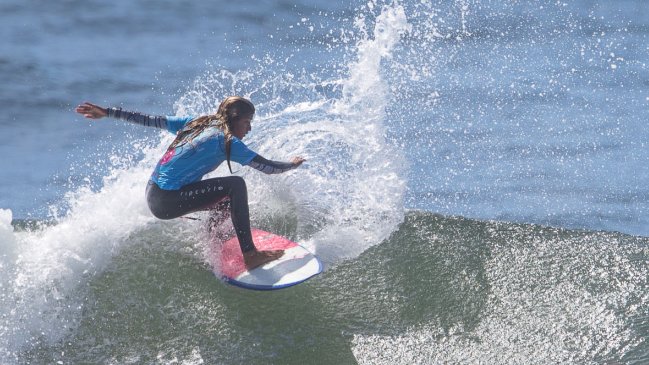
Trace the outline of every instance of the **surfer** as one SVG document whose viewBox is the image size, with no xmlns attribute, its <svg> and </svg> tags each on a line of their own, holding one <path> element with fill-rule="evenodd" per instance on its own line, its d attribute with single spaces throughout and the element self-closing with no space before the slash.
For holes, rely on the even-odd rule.
<svg viewBox="0 0 649 365">
<path fill-rule="evenodd" d="M 144 126 L 165 129 L 177 135 L 157 164 L 149 180 L 146 190 L 147 203 L 154 216 L 161 219 L 173 219 L 191 212 L 222 209 L 229 206 L 231 219 L 240 244 L 246 266 L 250 269 L 274 260 L 284 255 L 282 250 L 259 251 L 255 248 L 251 233 L 246 183 L 242 177 L 233 175 L 202 180 L 203 176 L 217 168 L 222 162 L 226 161 L 231 174 L 231 159 L 244 166 L 249 166 L 267 174 L 281 173 L 297 168 L 306 160 L 301 157 L 294 157 L 288 162 L 271 161 L 251 150 L 241 141 L 251 129 L 251 124 L 255 111 L 254 105 L 247 99 L 232 95 L 221 102 L 216 114 L 184 117 L 170 116 L 152 116 L 136 112 L 126 111 L 119 108 L 107 108 L 87 102 L 76 107 L 75 111 L 90 119 L 99 119 L 107 117 L 123 120 Z"/>
</svg>

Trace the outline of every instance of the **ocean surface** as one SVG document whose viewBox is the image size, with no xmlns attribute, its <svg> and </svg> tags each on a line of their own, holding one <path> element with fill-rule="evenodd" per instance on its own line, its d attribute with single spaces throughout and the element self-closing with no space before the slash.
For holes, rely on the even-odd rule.
<svg viewBox="0 0 649 365">
<path fill-rule="evenodd" d="M 221 1 L 59 1 L 3 0 L 0 4 L 0 124 L 3 134 L 0 164 L 0 364 L 642 364 L 649 363 L 649 127 L 649 7 L 644 0 L 506 1 L 257 1 L 238 4 Z M 299 154 L 309 160 L 300 169 L 271 177 L 233 163 L 234 172 L 247 180 L 253 225 L 297 240 L 324 259 L 325 272 L 301 285 L 274 292 L 256 292 L 229 286 L 214 277 L 203 213 L 172 221 L 155 220 L 146 207 L 144 189 L 151 170 L 173 137 L 168 133 L 113 120 L 87 121 L 72 111 L 83 101 L 153 114 L 188 115 L 213 112 L 223 97 L 235 94 L 251 98 L 258 110 L 246 143 L 267 158 L 285 160 Z M 229 174 L 223 166 L 209 176 Z"/>
</svg>

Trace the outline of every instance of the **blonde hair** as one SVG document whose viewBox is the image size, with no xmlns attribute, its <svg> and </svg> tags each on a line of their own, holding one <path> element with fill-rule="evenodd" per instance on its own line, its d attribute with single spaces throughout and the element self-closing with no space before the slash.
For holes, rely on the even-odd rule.
<svg viewBox="0 0 649 365">
<path fill-rule="evenodd" d="M 225 143 L 226 157 L 229 170 L 232 173 L 230 162 L 232 135 L 231 131 L 232 124 L 243 118 L 253 118 L 255 111 L 255 107 L 250 101 L 242 97 L 236 96 L 231 96 L 224 99 L 220 104 L 216 114 L 206 115 L 195 118 L 185 125 L 183 129 L 179 131 L 175 139 L 167 149 L 170 150 L 189 143 L 209 126 L 215 126 L 223 131 L 225 138 Z"/>
</svg>

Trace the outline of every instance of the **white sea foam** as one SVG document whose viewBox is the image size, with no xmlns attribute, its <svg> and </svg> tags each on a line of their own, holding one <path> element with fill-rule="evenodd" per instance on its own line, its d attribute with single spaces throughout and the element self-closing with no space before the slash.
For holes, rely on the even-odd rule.
<svg viewBox="0 0 649 365">
<path fill-rule="evenodd" d="M 55 341 L 76 327 L 79 314 L 84 306 L 83 287 L 89 278 L 101 271 L 110 260 L 128 240 L 129 235 L 153 220 L 143 198 L 145 183 L 148 177 L 151 160 L 147 159 L 134 167 L 113 169 L 104 179 L 104 186 L 97 192 L 85 186 L 67 194 L 66 201 L 70 208 L 66 214 L 57 218 L 54 224 L 31 230 L 13 232 L 11 225 L 11 212 L 4 210 L 0 212 L 0 239 L 3 249 L 0 266 L 3 282 L 0 288 L 2 317 L 0 327 L 0 359 L 9 362 L 23 350 L 43 341 Z"/>
<path fill-rule="evenodd" d="M 371 36 L 365 34 L 357 44 L 357 61 L 349 66 L 349 77 L 342 82 L 342 97 L 334 102 L 328 113 L 334 117 L 332 121 L 320 121 L 304 127 L 308 130 L 324 129 L 319 142 L 315 138 L 302 147 L 322 144 L 331 146 L 333 153 L 344 153 L 324 162 L 324 166 L 332 168 L 335 173 L 324 174 L 311 170 L 297 186 L 305 187 L 304 206 L 318 208 L 320 215 L 312 211 L 303 216 L 328 222 L 308 241 L 314 250 L 326 259 L 332 261 L 357 256 L 367 248 L 381 242 L 391 234 L 403 219 L 403 196 L 405 189 L 404 176 L 407 170 L 402 154 L 385 140 L 386 107 L 390 97 L 387 86 L 382 76 L 381 61 L 389 57 L 403 35 L 410 30 L 403 8 L 397 5 L 384 8 L 376 19 Z M 355 23 L 364 30 L 361 16 Z"/>
</svg>

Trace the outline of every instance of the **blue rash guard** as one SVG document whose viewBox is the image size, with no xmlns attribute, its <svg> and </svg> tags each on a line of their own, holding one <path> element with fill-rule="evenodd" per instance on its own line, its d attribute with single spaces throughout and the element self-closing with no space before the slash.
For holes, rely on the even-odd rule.
<svg viewBox="0 0 649 365">
<path fill-rule="evenodd" d="M 177 190 L 184 186 L 201 180 L 203 176 L 214 170 L 226 160 L 224 132 L 215 126 L 207 128 L 190 142 L 181 145 L 167 151 L 160 160 L 154 170 L 150 179 L 162 189 L 167 190 Z M 230 159 L 242 165 L 248 165 L 258 154 L 251 150 L 239 139 L 233 136 L 231 140 L 231 150 Z M 179 131 L 190 121 L 195 117 L 168 117 L 166 119 L 166 129 L 175 134 Z"/>
</svg>

